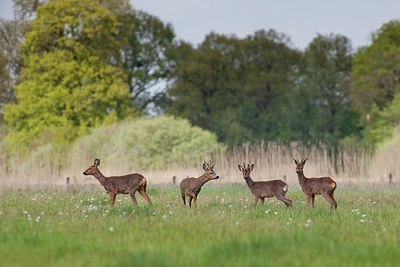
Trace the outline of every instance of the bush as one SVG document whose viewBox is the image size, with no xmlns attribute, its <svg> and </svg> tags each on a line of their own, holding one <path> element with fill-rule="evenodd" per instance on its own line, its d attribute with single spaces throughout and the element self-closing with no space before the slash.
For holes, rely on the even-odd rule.
<svg viewBox="0 0 400 267">
<path fill-rule="evenodd" d="M 77 140 L 71 151 L 71 157 L 85 155 L 90 159 L 97 157 L 107 162 L 107 165 L 120 166 L 122 165 L 130 168 L 159 169 L 163 169 L 176 166 L 191 166 L 205 159 L 209 159 L 211 154 L 221 148 L 217 141 L 217 137 L 212 133 L 191 125 L 187 120 L 179 119 L 169 116 L 163 116 L 155 118 L 143 118 L 134 120 L 126 121 L 96 129 L 93 133 Z"/>
</svg>

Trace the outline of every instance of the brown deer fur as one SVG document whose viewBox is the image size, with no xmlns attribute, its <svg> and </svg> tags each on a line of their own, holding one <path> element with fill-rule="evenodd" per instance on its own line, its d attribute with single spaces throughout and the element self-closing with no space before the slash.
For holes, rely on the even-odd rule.
<svg viewBox="0 0 400 267">
<path fill-rule="evenodd" d="M 94 165 L 90 166 L 87 170 L 82 173 L 85 175 L 93 175 L 100 183 L 105 189 L 109 195 L 110 199 L 110 205 L 113 206 L 115 202 L 117 194 L 130 194 L 131 199 L 134 204 L 138 204 L 135 195 L 137 190 L 150 205 L 152 204 L 150 199 L 146 193 L 146 189 L 147 183 L 145 177 L 138 173 L 129 174 L 121 176 L 114 176 L 106 177 L 99 171 L 98 167 L 100 164 L 100 160 L 96 158 L 94 161 Z"/>
<path fill-rule="evenodd" d="M 191 209 L 192 199 L 194 202 L 194 207 L 196 208 L 197 207 L 196 200 L 197 202 L 197 197 L 201 190 L 201 187 L 207 182 L 211 180 L 214 180 L 220 178 L 218 177 L 213 169 L 215 164 L 208 163 L 204 162 L 203 165 L 204 174 L 197 178 L 186 178 L 181 181 L 180 186 L 181 193 L 184 205 L 186 205 L 186 196 L 190 197 L 189 198 L 189 205 Z"/>
<path fill-rule="evenodd" d="M 292 207 L 292 201 L 284 196 L 288 190 L 288 186 L 285 182 L 281 180 L 259 181 L 256 182 L 251 179 L 250 174 L 254 167 L 254 164 L 250 164 L 246 167 L 245 163 L 242 164 L 244 166 L 238 165 L 239 169 L 242 173 L 245 180 L 249 188 L 254 196 L 255 201 L 254 205 L 257 205 L 259 198 L 263 204 L 266 197 L 267 198 L 275 197 L 279 200 L 285 203 L 287 207 Z"/>
<path fill-rule="evenodd" d="M 334 192 L 337 186 L 336 182 L 332 178 L 328 177 L 314 178 L 307 178 L 304 176 L 303 169 L 307 159 L 304 159 L 300 162 L 293 158 L 296 165 L 296 172 L 298 176 L 299 183 L 302 188 L 302 190 L 307 197 L 307 202 L 309 207 L 311 204 L 314 208 L 315 195 L 322 195 L 330 204 L 332 208 L 337 208 L 337 204 L 334 198 Z"/>
</svg>

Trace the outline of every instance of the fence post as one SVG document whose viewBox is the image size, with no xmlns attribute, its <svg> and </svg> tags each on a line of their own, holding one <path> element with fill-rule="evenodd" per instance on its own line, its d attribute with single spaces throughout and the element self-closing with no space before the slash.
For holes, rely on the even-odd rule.
<svg viewBox="0 0 400 267">
<path fill-rule="evenodd" d="M 176 183 L 176 176 L 173 176 L 172 179 L 172 184 L 175 185 Z"/>
<path fill-rule="evenodd" d="M 69 191 L 70 189 L 70 177 L 66 177 L 66 190 Z"/>
<path fill-rule="evenodd" d="M 388 176 L 389 180 L 389 185 L 391 185 L 393 181 L 393 178 L 392 173 L 389 173 L 389 178 Z"/>
</svg>

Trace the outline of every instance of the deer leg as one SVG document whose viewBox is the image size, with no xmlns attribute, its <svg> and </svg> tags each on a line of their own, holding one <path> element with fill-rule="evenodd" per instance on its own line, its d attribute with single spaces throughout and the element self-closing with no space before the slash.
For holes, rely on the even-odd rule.
<svg viewBox="0 0 400 267">
<path fill-rule="evenodd" d="M 184 193 L 181 194 L 183 201 L 184 205 L 186 205 L 186 197 Z"/>
<path fill-rule="evenodd" d="M 137 205 L 137 201 L 135 196 L 136 190 L 132 190 L 131 192 L 130 190 L 130 196 L 133 203 L 133 204 Z"/>
<path fill-rule="evenodd" d="M 259 198 L 261 199 L 261 203 L 264 204 L 265 198 Z"/>
<path fill-rule="evenodd" d="M 191 208 L 193 197 L 194 196 L 189 195 L 189 207 Z"/>
<path fill-rule="evenodd" d="M 311 195 L 311 201 L 312 207 L 314 207 L 315 201 L 315 195 L 313 195 L 315 194 Z"/>
<path fill-rule="evenodd" d="M 148 203 L 150 205 L 152 205 L 152 203 L 150 199 L 146 193 L 145 189 L 141 189 L 143 190 L 139 190 L 139 192 Z"/>
<path fill-rule="evenodd" d="M 325 193 L 323 194 L 322 194 L 325 199 L 330 203 L 331 207 L 331 209 L 333 208 L 337 209 L 337 204 L 333 196 L 333 193 L 329 194 L 330 193 Z"/>
<path fill-rule="evenodd" d="M 335 199 L 334 198 L 333 192 L 330 194 L 329 194 L 333 201 L 333 206 L 331 207 L 335 207 L 333 208 L 337 209 L 337 203 Z"/>
<path fill-rule="evenodd" d="M 284 202 L 287 207 L 291 207 L 292 205 L 292 201 L 284 196 L 283 195 L 279 195 L 275 197 L 277 198 L 277 199 L 283 202 Z"/>
<path fill-rule="evenodd" d="M 307 206 L 310 207 L 311 205 L 311 199 L 312 199 L 311 195 L 307 195 Z"/>
<path fill-rule="evenodd" d="M 254 206 L 257 206 L 259 198 L 258 196 L 254 196 L 255 200 Z"/>
<path fill-rule="evenodd" d="M 193 198 L 194 203 L 194 207 L 197 208 L 197 196 L 196 194 Z"/>
<path fill-rule="evenodd" d="M 109 202 L 111 207 L 114 206 L 116 198 L 116 194 L 112 192 L 108 192 L 110 198 Z"/>
</svg>

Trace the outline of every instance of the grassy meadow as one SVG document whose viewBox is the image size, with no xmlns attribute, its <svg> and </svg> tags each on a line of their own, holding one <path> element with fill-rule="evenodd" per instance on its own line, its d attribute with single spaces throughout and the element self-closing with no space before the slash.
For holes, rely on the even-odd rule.
<svg viewBox="0 0 400 267">
<path fill-rule="evenodd" d="M 320 196 L 316 198 L 316 207 L 312 209 L 305 208 L 305 197 L 298 187 L 290 189 L 287 196 L 295 202 L 293 208 L 287 209 L 284 204 L 274 199 L 268 199 L 265 203 L 254 208 L 252 195 L 244 184 L 234 185 L 217 185 L 210 182 L 204 186 L 198 200 L 198 208 L 190 210 L 182 204 L 178 186 L 149 186 L 148 193 L 154 204 L 150 208 L 138 193 L 138 206 L 132 205 L 128 195 L 118 195 L 113 209 L 108 204 L 108 197 L 101 186 L 86 187 L 74 192 L 59 189 L 1 191 L 0 222 L 0 266 L 397 266 L 400 261 L 398 250 L 400 246 L 400 191 L 398 187 L 374 188 L 339 187 L 335 194 L 339 210 L 331 211 L 327 202 Z"/>
</svg>

